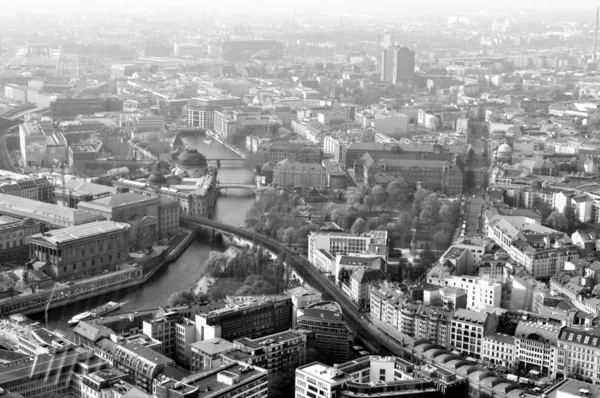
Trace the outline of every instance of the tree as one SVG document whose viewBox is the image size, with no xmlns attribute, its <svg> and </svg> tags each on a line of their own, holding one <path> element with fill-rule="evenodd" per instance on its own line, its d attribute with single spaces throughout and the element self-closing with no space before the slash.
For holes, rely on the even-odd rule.
<svg viewBox="0 0 600 398">
<path fill-rule="evenodd" d="M 542 220 L 544 220 L 551 214 L 553 210 L 551 206 L 547 203 L 543 201 L 539 200 L 535 200 L 533 207 L 541 216 Z"/>
<path fill-rule="evenodd" d="M 351 233 L 356 235 L 361 234 L 366 231 L 366 221 L 362 218 L 357 218 L 354 222 L 351 227 Z"/>
<path fill-rule="evenodd" d="M 29 286 L 31 290 L 32 294 L 36 292 L 34 291 L 38 288 L 40 279 L 34 273 L 27 270 L 25 270 L 22 275 L 22 279 L 23 283 Z"/>
<path fill-rule="evenodd" d="M 268 394 L 269 398 L 286 398 L 294 396 L 295 373 L 295 369 L 291 368 L 293 369 L 286 370 L 276 373 L 269 375 L 268 382 Z"/>
<path fill-rule="evenodd" d="M 0 275 L 0 288 L 5 291 L 9 293 L 11 297 L 11 299 L 14 298 L 15 292 L 15 287 L 19 279 L 13 272 L 5 272 Z"/>
<path fill-rule="evenodd" d="M 434 226 L 435 231 L 443 231 L 450 235 L 451 236 L 454 231 L 454 227 L 450 224 L 446 222 L 441 222 L 437 224 Z"/>
<path fill-rule="evenodd" d="M 434 234 L 432 238 L 433 238 L 433 240 L 436 244 L 437 250 L 443 250 L 447 248 L 450 243 L 451 237 L 449 233 L 443 230 L 440 230 Z"/>
<path fill-rule="evenodd" d="M 406 230 L 410 230 L 412 226 L 413 217 L 408 212 L 404 211 L 398 215 L 398 219 L 396 223 L 398 227 L 396 228 L 400 231 Z"/>
<path fill-rule="evenodd" d="M 371 195 L 374 199 L 377 205 L 381 205 L 385 203 L 386 197 L 386 192 L 381 185 L 374 185 L 372 189 Z"/>
<path fill-rule="evenodd" d="M 348 232 L 358 217 L 353 213 L 346 213 L 343 218 L 341 227 Z"/>
<path fill-rule="evenodd" d="M 371 195 L 366 195 L 364 198 L 363 202 L 368 211 L 371 211 L 373 207 L 376 203 L 375 198 Z"/>
<path fill-rule="evenodd" d="M 356 204 L 360 204 L 361 198 L 362 198 L 360 194 L 356 193 L 355 193 L 348 196 L 347 203 L 350 205 Z"/>
<path fill-rule="evenodd" d="M 431 192 L 427 190 L 423 189 L 418 189 L 420 190 L 416 191 L 414 195 L 413 206 L 415 213 L 416 214 L 420 214 L 421 210 L 421 205 L 427 196 L 428 197 Z"/>
<path fill-rule="evenodd" d="M 225 271 L 227 264 L 229 260 L 229 257 L 223 253 L 216 251 L 211 251 L 208 258 L 205 262 L 204 265 L 206 272 L 214 276 L 218 276 Z"/>
<path fill-rule="evenodd" d="M 282 241 L 285 243 L 292 243 L 295 241 L 297 229 L 293 227 L 285 228 L 282 234 Z"/>
<path fill-rule="evenodd" d="M 569 227 L 569 221 L 562 213 L 558 211 L 554 211 L 546 218 L 545 223 L 547 225 L 551 228 L 561 231 L 566 232 Z"/>
<path fill-rule="evenodd" d="M 172 307 L 192 303 L 196 301 L 196 297 L 193 293 L 184 291 L 180 291 L 178 292 L 173 292 L 169 297 L 167 301 L 167 306 Z"/>
<path fill-rule="evenodd" d="M 379 224 L 379 218 L 377 217 L 372 217 L 368 219 L 366 223 L 366 230 L 370 231 L 373 230 L 377 229 L 377 228 Z"/>
<path fill-rule="evenodd" d="M 344 217 L 344 211 L 338 208 L 335 208 L 331 213 L 331 220 L 340 226 L 342 226 L 342 222 Z"/>
<path fill-rule="evenodd" d="M 300 203 L 300 201 L 301 197 L 297 194 L 293 193 L 295 194 L 290 195 L 289 198 L 289 203 L 291 207 L 296 208 Z"/>
<path fill-rule="evenodd" d="M 428 268 L 435 263 L 437 257 L 436 256 L 433 252 L 428 245 L 426 245 L 424 250 L 420 253 L 420 257 L 422 262 L 422 266 L 426 268 Z"/>
</svg>

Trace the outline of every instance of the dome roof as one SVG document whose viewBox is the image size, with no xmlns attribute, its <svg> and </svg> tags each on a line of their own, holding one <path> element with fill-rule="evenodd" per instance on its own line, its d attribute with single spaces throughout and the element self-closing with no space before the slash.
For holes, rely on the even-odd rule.
<svg viewBox="0 0 600 398">
<path fill-rule="evenodd" d="M 501 145 L 500 145 L 497 151 L 499 153 L 512 153 L 513 151 L 511 147 L 507 144 L 505 143 Z"/>
<path fill-rule="evenodd" d="M 154 173 L 149 176 L 147 180 L 147 183 L 153 185 L 166 185 L 167 181 L 166 177 L 162 174 Z"/>
<path fill-rule="evenodd" d="M 273 167 L 271 163 L 269 162 L 268 162 L 261 167 L 261 171 L 264 172 L 271 172 L 273 171 Z"/>
<path fill-rule="evenodd" d="M 203 154 L 199 153 L 197 149 L 187 149 L 179 155 L 178 163 L 182 166 L 195 167 L 207 167 L 207 160 Z"/>
</svg>

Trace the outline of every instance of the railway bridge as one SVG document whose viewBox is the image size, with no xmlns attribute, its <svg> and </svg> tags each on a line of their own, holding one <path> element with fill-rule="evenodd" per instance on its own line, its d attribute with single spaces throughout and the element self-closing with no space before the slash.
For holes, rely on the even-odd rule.
<svg viewBox="0 0 600 398">
<path fill-rule="evenodd" d="M 408 336 L 402 336 L 399 331 L 397 336 L 391 338 L 371 323 L 366 321 L 357 308 L 344 293 L 340 290 L 324 275 L 319 272 L 306 258 L 302 257 L 285 245 L 273 239 L 241 228 L 216 221 L 187 215 L 181 215 L 180 220 L 181 227 L 197 231 L 202 230 L 212 235 L 221 234 L 230 238 L 237 237 L 256 243 L 278 256 L 281 252 L 288 254 L 288 263 L 302 279 L 315 288 L 321 291 L 325 299 L 336 301 L 342 309 L 346 321 L 351 330 L 363 341 L 365 345 L 373 351 L 382 354 L 392 354 L 408 359 L 412 358 L 413 339 Z"/>
</svg>

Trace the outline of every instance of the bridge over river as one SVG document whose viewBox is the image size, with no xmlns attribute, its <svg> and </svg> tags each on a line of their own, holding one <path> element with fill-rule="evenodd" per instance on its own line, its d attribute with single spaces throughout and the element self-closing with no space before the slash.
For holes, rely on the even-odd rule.
<svg viewBox="0 0 600 398">
<path fill-rule="evenodd" d="M 235 236 L 251 242 L 255 242 L 277 255 L 283 252 L 288 254 L 288 263 L 305 282 L 322 292 L 325 298 L 337 302 L 343 310 L 344 316 L 348 325 L 370 350 L 383 354 L 391 354 L 406 358 L 412 358 L 413 339 L 398 332 L 396 337 L 403 342 L 390 338 L 381 330 L 371 323 L 364 320 L 358 309 L 341 290 L 336 287 L 326 276 L 322 274 L 306 259 L 300 256 L 287 246 L 273 239 L 237 227 L 211 220 L 183 215 L 179 218 L 181 227 L 193 230 L 203 230 L 213 234 L 219 233 L 231 238 Z"/>
</svg>

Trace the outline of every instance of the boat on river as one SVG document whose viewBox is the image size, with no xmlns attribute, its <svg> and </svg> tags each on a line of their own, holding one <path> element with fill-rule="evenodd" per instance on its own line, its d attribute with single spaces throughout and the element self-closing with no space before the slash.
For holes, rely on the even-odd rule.
<svg viewBox="0 0 600 398">
<path fill-rule="evenodd" d="M 111 301 L 93 309 L 89 311 L 84 312 L 74 316 L 68 321 L 68 324 L 73 326 L 77 325 L 80 321 L 97 318 L 102 316 L 108 313 L 116 310 L 121 308 L 127 302 L 115 302 Z"/>
<path fill-rule="evenodd" d="M 204 141 L 203 139 L 204 143 L 209 145 L 213 143 L 214 142 L 210 139 L 204 139 Z"/>
</svg>

